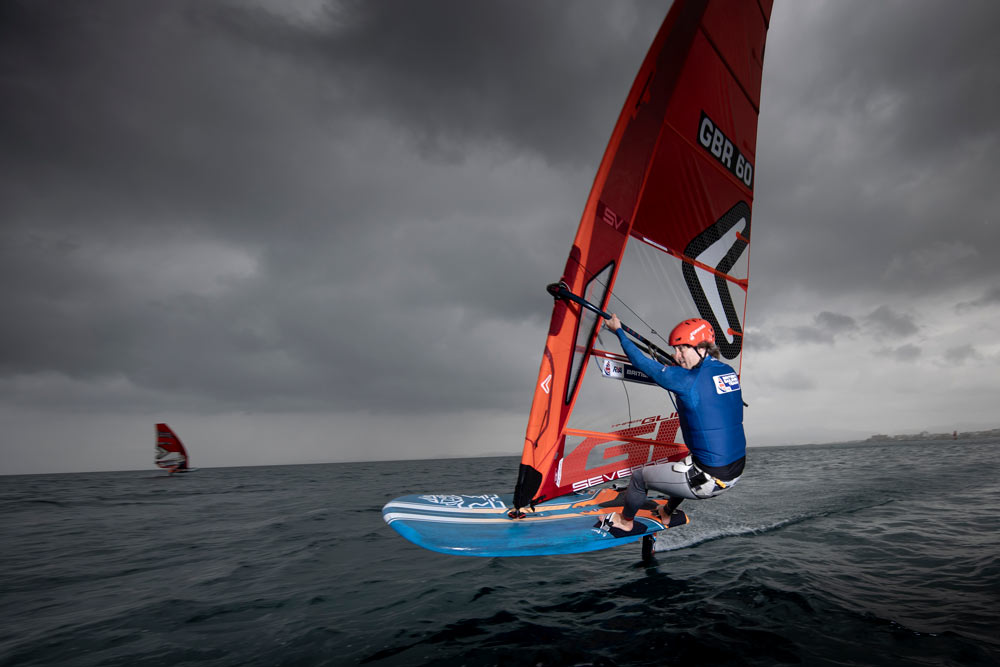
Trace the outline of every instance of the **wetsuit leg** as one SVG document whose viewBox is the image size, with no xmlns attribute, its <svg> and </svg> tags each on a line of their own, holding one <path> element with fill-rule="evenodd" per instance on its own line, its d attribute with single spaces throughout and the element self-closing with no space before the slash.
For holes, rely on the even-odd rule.
<svg viewBox="0 0 1000 667">
<path fill-rule="evenodd" d="M 625 500 L 622 512 L 622 518 L 628 521 L 632 521 L 638 511 L 646 501 L 647 497 L 647 489 L 642 468 L 634 471 L 625 494 Z"/>
<path fill-rule="evenodd" d="M 671 498 L 689 498 L 696 499 L 709 496 L 698 495 L 692 487 L 688 477 L 692 465 L 687 461 L 651 465 L 643 469 L 645 488 L 661 492 Z"/>
</svg>

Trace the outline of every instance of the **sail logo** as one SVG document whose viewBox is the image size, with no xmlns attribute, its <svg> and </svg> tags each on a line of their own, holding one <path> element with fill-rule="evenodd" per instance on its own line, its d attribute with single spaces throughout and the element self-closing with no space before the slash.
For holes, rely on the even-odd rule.
<svg viewBox="0 0 1000 667">
<path fill-rule="evenodd" d="M 567 471 L 574 491 L 629 476 L 636 469 L 645 465 L 665 462 L 686 451 L 685 446 L 677 440 L 680 419 L 675 411 L 668 415 L 658 414 L 611 425 L 613 431 L 584 436 L 579 443 L 567 442 L 567 454 L 559 461 L 560 471 Z"/>
<path fill-rule="evenodd" d="M 627 220 L 616 213 L 602 201 L 599 200 L 597 204 L 596 217 L 603 222 L 617 231 L 624 233 L 627 231 L 628 225 Z"/>
<path fill-rule="evenodd" d="M 595 485 L 623 479 L 632 475 L 634 471 L 647 466 L 658 465 L 670 462 L 671 457 L 667 456 L 643 464 L 625 467 L 609 473 L 605 473 L 572 483 L 572 491 L 581 491 Z"/>
<path fill-rule="evenodd" d="M 613 424 L 610 428 L 615 429 L 615 428 L 628 427 L 638 424 L 644 426 L 649 424 L 678 419 L 678 412 L 672 412 L 668 415 L 656 415 L 647 417 L 640 419 L 635 419 L 625 422 Z"/>
<path fill-rule="evenodd" d="M 723 166 L 747 187 L 752 190 L 754 169 L 751 163 L 713 121 L 702 110 L 698 130 L 698 143 L 704 148 Z"/>
<path fill-rule="evenodd" d="M 540 387 L 545 394 L 550 394 L 552 375 L 550 374 L 540 383 Z"/>
<path fill-rule="evenodd" d="M 616 379 L 620 379 L 624 377 L 624 366 L 618 363 L 612 363 L 611 360 L 606 360 L 602 367 L 602 376 Z"/>
<path fill-rule="evenodd" d="M 692 240 L 682 254 L 698 263 L 683 262 L 682 270 L 688 289 L 700 314 L 713 328 L 717 345 L 726 359 L 734 359 L 741 353 L 743 330 L 739 315 L 745 308 L 747 281 L 737 279 L 731 273 L 749 246 L 751 222 L 750 207 L 746 202 L 740 201 Z"/>
<path fill-rule="evenodd" d="M 418 498 L 428 503 L 452 508 L 475 509 L 505 509 L 506 505 L 497 494 L 471 495 L 458 495 L 444 494 L 442 495 L 422 495 Z"/>
<path fill-rule="evenodd" d="M 724 375 L 714 376 L 713 380 L 715 384 L 717 394 L 721 394 L 730 393 L 741 389 L 738 377 L 736 373 L 729 373 Z"/>
</svg>

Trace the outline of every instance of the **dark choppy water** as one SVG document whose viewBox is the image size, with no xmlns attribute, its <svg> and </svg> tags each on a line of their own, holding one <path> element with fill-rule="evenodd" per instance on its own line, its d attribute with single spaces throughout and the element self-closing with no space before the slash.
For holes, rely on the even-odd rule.
<svg viewBox="0 0 1000 667">
<path fill-rule="evenodd" d="M 517 459 L 503 458 L 199 470 L 188 477 L 168 478 L 154 471 L 0 477 L 0 665 L 688 665 L 1000 665 L 1000 442 L 951 441 L 754 449 L 742 484 L 721 498 L 685 504 L 693 522 L 662 537 L 654 563 L 640 563 L 638 544 L 580 556 L 503 559 L 446 556 L 411 546 L 381 521 L 380 507 L 392 497 L 409 493 L 511 491 Z"/>
</svg>

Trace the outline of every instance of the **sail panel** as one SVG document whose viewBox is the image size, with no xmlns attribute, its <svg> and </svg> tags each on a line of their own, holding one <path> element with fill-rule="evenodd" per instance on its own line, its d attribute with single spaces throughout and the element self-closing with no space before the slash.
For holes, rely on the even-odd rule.
<svg viewBox="0 0 1000 667">
<path fill-rule="evenodd" d="M 703 19 L 704 32 L 748 96 L 755 109 L 760 107 L 760 94 L 766 33 L 773 4 L 772 0 L 759 2 L 731 2 L 710 4 Z"/>
<path fill-rule="evenodd" d="M 584 365 L 589 357 L 589 344 L 594 338 L 597 328 L 600 324 L 599 316 L 592 311 L 584 309 L 579 315 L 577 327 L 576 344 L 571 352 L 572 359 L 570 367 L 571 373 L 565 397 L 565 403 L 570 404 L 575 396 L 579 380 L 583 376 Z M 604 303 L 614 270 L 614 265 L 610 263 L 607 267 L 588 280 L 582 292 L 585 299 L 592 303 Z"/>
<path fill-rule="evenodd" d="M 687 243 L 741 200 L 751 200 L 755 165 L 757 112 L 733 78 L 728 68 L 704 37 L 699 35 L 692 45 L 692 62 L 701 63 L 685 72 L 677 86 L 678 103 L 672 105 L 666 119 L 667 126 L 650 166 L 649 186 L 645 187 L 631 234 L 649 238 L 671 249 L 683 250 Z"/>
</svg>

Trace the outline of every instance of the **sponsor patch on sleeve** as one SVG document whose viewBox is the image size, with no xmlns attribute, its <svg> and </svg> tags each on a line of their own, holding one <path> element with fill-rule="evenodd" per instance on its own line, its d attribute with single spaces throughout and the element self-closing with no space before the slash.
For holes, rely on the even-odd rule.
<svg viewBox="0 0 1000 667">
<path fill-rule="evenodd" d="M 723 394 L 741 390 L 738 376 L 735 372 L 713 377 L 717 394 Z"/>
</svg>

